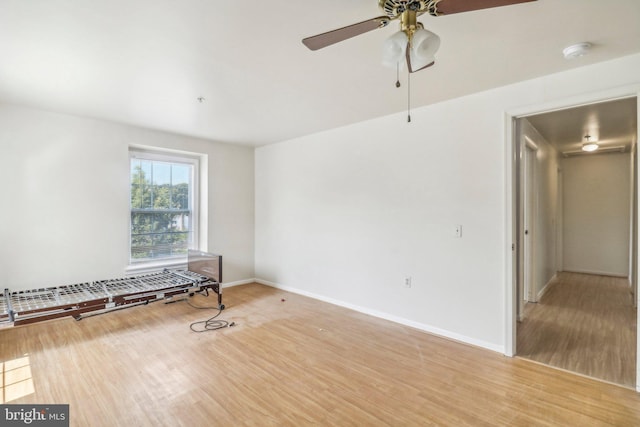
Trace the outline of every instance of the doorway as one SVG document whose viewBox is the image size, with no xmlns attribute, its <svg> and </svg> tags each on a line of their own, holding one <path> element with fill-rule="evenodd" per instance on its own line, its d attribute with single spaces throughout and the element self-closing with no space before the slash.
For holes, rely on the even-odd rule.
<svg viewBox="0 0 640 427">
<path fill-rule="evenodd" d="M 530 358 L 537 352 L 546 356 L 544 363 L 631 387 L 637 387 L 637 207 L 636 145 L 637 141 L 637 97 L 628 97 L 542 113 L 513 116 L 512 137 L 513 162 L 512 177 L 513 200 L 512 231 L 512 297 L 514 312 L 512 355 Z M 584 222 L 578 225 L 575 212 L 591 213 L 587 206 L 576 207 L 574 193 L 564 194 L 564 188 L 570 188 L 575 175 L 575 165 L 586 162 L 581 150 L 582 136 L 597 132 L 602 153 L 614 153 L 609 159 L 624 162 L 627 188 L 610 187 L 602 189 L 606 193 L 626 193 L 626 234 L 622 243 L 617 240 L 618 250 L 622 244 L 624 267 L 612 270 L 602 267 L 599 257 L 590 258 L 589 249 L 608 244 L 614 232 L 607 232 L 589 242 L 590 231 Z M 624 380 L 618 374 L 607 377 L 588 369 L 581 370 L 563 362 L 575 360 L 578 353 L 592 359 L 602 356 L 593 346 L 609 347 L 619 345 L 619 359 L 628 359 Z M 611 326 L 612 330 L 626 330 L 628 334 L 600 344 L 593 342 L 593 336 L 612 337 L 608 330 L 597 332 L 587 321 L 574 318 L 561 320 L 571 310 L 586 311 L 585 307 L 571 306 L 580 299 L 593 307 L 593 314 L 600 324 L 613 313 L 625 312 L 631 315 L 615 321 Z M 608 121 L 613 113 L 607 113 L 607 108 L 627 108 L 627 117 L 633 117 L 633 127 L 626 142 L 606 135 L 617 125 Z M 567 329 L 562 320 L 584 328 L 587 338 L 565 346 L 569 340 L 561 334 Z M 580 127 L 571 140 L 563 141 L 562 128 Z M 608 174 L 593 178 L 597 184 L 610 178 Z M 577 228 L 582 235 L 577 240 L 569 231 Z M 626 308 L 610 305 L 606 298 L 621 304 Z M 587 297 L 589 288 L 595 292 L 597 296 Z M 580 126 L 570 123 L 579 119 L 584 120 Z M 539 315 L 542 308 L 551 310 Z M 585 171 L 591 172 L 594 166 L 590 165 Z M 537 349 L 526 344 L 537 343 Z M 591 267 L 584 263 L 590 259 Z M 622 293 L 615 297 L 616 289 Z M 603 159 L 605 154 L 595 154 Z M 531 341 L 523 344 L 523 338 Z M 609 207 L 601 210 L 606 214 Z"/>
</svg>

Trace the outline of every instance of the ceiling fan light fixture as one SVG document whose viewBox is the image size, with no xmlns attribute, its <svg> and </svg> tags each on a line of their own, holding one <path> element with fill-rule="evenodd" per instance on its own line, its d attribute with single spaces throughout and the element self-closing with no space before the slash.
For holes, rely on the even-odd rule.
<svg viewBox="0 0 640 427">
<path fill-rule="evenodd" d="M 587 152 L 591 152 L 596 150 L 600 147 L 599 146 L 597 143 L 593 142 L 587 142 L 582 145 L 582 150 Z"/>
<path fill-rule="evenodd" d="M 412 37 L 410 51 L 410 57 L 411 65 L 413 70 L 419 70 L 434 62 L 435 60 L 435 54 L 438 50 L 440 46 L 440 39 L 438 35 L 430 31 L 420 28 L 415 31 Z"/>
<path fill-rule="evenodd" d="M 594 141 L 590 141 L 591 136 L 588 134 L 584 137 L 586 141 L 586 142 L 582 144 L 582 150 L 586 152 L 592 152 L 598 149 L 599 145 Z"/>
<path fill-rule="evenodd" d="M 384 65 L 391 68 L 396 68 L 399 63 L 401 68 L 404 62 L 408 41 L 407 35 L 402 31 L 398 31 L 386 39 L 383 45 L 383 57 L 382 61 Z"/>
</svg>

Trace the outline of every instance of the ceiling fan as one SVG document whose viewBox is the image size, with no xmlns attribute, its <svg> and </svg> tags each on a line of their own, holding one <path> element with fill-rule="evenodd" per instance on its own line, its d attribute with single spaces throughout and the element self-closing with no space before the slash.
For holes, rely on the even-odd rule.
<svg viewBox="0 0 640 427">
<path fill-rule="evenodd" d="M 334 30 L 302 39 L 303 44 L 312 50 L 317 50 L 378 28 L 386 27 L 393 20 L 400 20 L 400 31 L 388 38 L 384 46 L 383 63 L 389 66 L 396 67 L 406 62 L 410 73 L 424 69 L 434 64 L 435 60 L 434 56 L 439 47 L 440 39 L 436 34 L 424 29 L 423 24 L 417 21 L 417 17 L 426 13 L 433 16 L 440 16 L 476 10 L 510 5 L 527 2 L 536 0 L 378 0 L 378 5 L 384 15 Z"/>
</svg>

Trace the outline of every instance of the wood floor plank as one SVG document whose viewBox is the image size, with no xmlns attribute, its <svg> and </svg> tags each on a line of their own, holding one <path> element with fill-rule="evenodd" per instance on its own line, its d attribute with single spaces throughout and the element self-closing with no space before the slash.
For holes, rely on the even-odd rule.
<svg viewBox="0 0 640 427">
<path fill-rule="evenodd" d="M 233 327 L 205 333 L 192 333 L 188 324 L 213 315 L 214 311 L 196 310 L 185 303 L 165 304 L 157 303 L 75 321 L 64 319 L 0 330 L 0 362 L 12 364 L 12 360 L 28 358 L 35 390 L 9 403 L 70 403 L 71 426 L 207 426 L 396 425 L 483 426 L 510 425 L 545 426 L 570 425 L 640 425 L 640 397 L 633 391 L 553 369 L 521 359 L 507 358 L 497 353 L 444 339 L 401 325 L 319 301 L 256 284 L 226 288 L 224 297 L 227 308 L 220 317 L 238 324 Z M 214 300 L 196 296 L 191 302 L 201 305 L 215 305 Z"/>
<path fill-rule="evenodd" d="M 635 389 L 636 373 L 636 334 L 637 312 L 633 305 L 632 294 L 627 280 L 622 278 L 563 272 L 550 285 L 549 289 L 537 304 L 527 304 L 524 320 L 517 325 L 517 352 L 518 356 Z"/>
</svg>

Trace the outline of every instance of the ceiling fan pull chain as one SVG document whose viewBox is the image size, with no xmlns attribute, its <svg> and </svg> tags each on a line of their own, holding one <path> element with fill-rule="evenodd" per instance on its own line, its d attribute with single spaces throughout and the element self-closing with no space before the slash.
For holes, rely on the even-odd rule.
<svg viewBox="0 0 640 427">
<path fill-rule="evenodd" d="M 411 83 L 410 85 L 411 77 L 411 72 L 408 71 L 408 86 L 407 84 L 408 90 L 408 95 L 407 100 L 408 98 L 407 110 L 408 114 L 407 118 L 407 122 L 410 123 L 411 121 L 411 101 L 410 97 L 411 93 L 410 89 Z"/>
<path fill-rule="evenodd" d="M 397 64 L 397 80 L 395 84 L 396 87 L 399 88 L 400 88 L 401 85 L 399 79 L 399 67 L 400 63 L 398 61 Z"/>
</svg>

